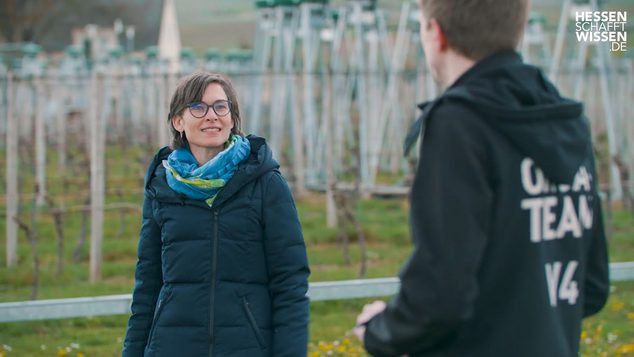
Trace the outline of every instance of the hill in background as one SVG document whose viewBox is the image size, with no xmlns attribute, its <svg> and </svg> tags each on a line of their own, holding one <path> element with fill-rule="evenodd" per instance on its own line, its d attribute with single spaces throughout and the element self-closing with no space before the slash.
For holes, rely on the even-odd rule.
<svg viewBox="0 0 634 357">
<path fill-rule="evenodd" d="M 243 48 L 252 48 L 256 23 L 256 12 L 254 1 L 250 0 L 176 0 L 176 6 L 181 34 L 182 45 L 193 48 L 199 55 L 204 53 L 207 48 L 214 47 L 225 49 L 234 47 Z M 532 10 L 542 13 L 547 19 L 547 30 L 555 32 L 561 12 L 562 0 L 532 0 Z M 384 10 L 389 27 L 395 27 L 398 21 L 402 0 L 379 0 L 378 4 Z M 605 9 L 626 11 L 630 14 L 634 14 L 634 1 L 630 0 L 599 1 Z M 345 4 L 348 0 L 332 0 L 331 5 L 338 6 Z M 634 26 L 634 20 L 627 19 L 630 35 Z"/>
</svg>

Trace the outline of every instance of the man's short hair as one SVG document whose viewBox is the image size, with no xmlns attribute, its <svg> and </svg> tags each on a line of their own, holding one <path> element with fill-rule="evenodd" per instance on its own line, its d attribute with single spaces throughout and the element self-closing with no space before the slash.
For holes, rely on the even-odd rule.
<svg viewBox="0 0 634 357">
<path fill-rule="evenodd" d="M 479 60 L 503 49 L 516 49 L 521 39 L 526 22 L 529 4 L 529 0 L 418 0 L 426 20 L 435 19 L 439 24 L 446 37 L 449 46 L 463 55 L 473 60 Z"/>
</svg>

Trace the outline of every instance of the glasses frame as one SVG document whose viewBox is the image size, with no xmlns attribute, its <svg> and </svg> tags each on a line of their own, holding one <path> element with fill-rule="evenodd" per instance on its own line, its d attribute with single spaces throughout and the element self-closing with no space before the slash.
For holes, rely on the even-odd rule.
<svg viewBox="0 0 634 357">
<path fill-rule="evenodd" d="M 208 113 L 210 107 L 216 115 L 216 116 L 220 117 L 224 117 L 231 113 L 232 109 L 232 103 L 230 100 L 226 100 L 220 99 L 221 100 L 217 100 L 210 104 L 208 104 L 202 101 L 198 101 L 190 103 L 184 106 L 186 107 L 189 111 L 192 116 L 197 119 L 201 119 L 204 118 Z M 214 107 L 215 104 L 221 102 L 225 102 L 228 104 L 229 110 L 228 112 L 222 115 L 218 113 Z M 203 105 L 207 108 L 202 116 L 197 116 L 193 114 L 192 110 L 192 106 L 196 104 L 201 104 Z"/>
</svg>

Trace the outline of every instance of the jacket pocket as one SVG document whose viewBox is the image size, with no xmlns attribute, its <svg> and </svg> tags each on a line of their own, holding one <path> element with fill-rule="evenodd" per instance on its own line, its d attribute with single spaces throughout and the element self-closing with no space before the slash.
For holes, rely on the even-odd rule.
<svg viewBox="0 0 634 357">
<path fill-rule="evenodd" d="M 250 309 L 250 305 L 246 299 L 246 297 L 242 297 L 243 306 L 248 320 L 251 326 L 259 345 L 261 349 L 265 349 L 266 347 L 265 342 L 260 330 L 254 317 Z"/>
<path fill-rule="evenodd" d="M 171 296 L 172 291 L 171 287 L 168 287 L 163 295 L 163 297 L 159 297 L 155 311 L 150 331 L 148 336 L 147 345 L 149 346 L 152 340 L 156 325 L 160 316 L 160 315 L 169 299 Z"/>
</svg>

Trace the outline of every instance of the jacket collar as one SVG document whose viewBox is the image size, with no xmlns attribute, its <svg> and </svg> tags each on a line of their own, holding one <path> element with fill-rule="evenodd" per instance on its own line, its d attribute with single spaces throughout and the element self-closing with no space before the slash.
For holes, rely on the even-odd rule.
<svg viewBox="0 0 634 357">
<path fill-rule="evenodd" d="M 229 180 L 224 188 L 220 190 L 211 208 L 213 209 L 220 206 L 234 195 L 245 185 L 267 172 L 278 169 L 279 165 L 273 157 L 271 151 L 264 138 L 252 135 L 246 136 L 250 143 L 251 149 L 248 159 L 239 164 L 234 176 Z M 185 203 L 207 208 L 210 207 L 203 201 L 190 199 L 172 190 L 167 184 L 165 174 L 165 168 L 160 164 L 173 151 L 168 147 L 163 147 L 155 156 L 151 164 L 146 177 L 145 184 L 146 194 L 156 198 L 161 201 L 185 204 Z"/>
</svg>

